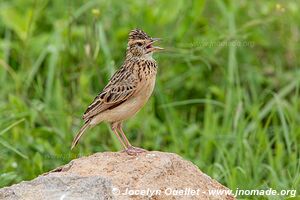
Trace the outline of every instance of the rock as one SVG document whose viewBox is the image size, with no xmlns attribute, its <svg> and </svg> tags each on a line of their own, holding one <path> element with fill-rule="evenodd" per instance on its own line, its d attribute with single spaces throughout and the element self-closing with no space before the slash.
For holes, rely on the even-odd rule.
<svg viewBox="0 0 300 200">
<path fill-rule="evenodd" d="M 87 157 L 83 157 L 73 160 L 68 164 L 51 171 L 46 174 L 42 175 L 31 181 L 26 181 L 4 188 L 0 189 L 0 199 L 7 200 L 50 200 L 54 199 L 67 200 L 101 200 L 118 199 L 122 200 L 131 199 L 171 200 L 182 199 L 209 199 L 216 200 L 223 199 L 230 200 L 235 198 L 227 193 L 229 190 L 202 172 L 194 165 L 190 162 L 184 160 L 175 154 L 159 152 L 149 152 L 143 153 L 137 156 L 130 156 L 125 153 L 119 153 L 107 152 L 105 153 L 97 153 Z M 218 192 L 223 195 L 213 195 L 212 192 Z"/>
</svg>

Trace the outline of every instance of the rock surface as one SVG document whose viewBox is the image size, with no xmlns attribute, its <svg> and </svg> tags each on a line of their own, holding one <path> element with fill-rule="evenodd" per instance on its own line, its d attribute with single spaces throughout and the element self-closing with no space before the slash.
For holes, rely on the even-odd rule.
<svg viewBox="0 0 300 200">
<path fill-rule="evenodd" d="M 6 188 L 0 189 L 0 199 L 7 200 L 51 200 L 55 199 L 64 200 L 101 200 L 118 199 L 122 200 L 131 199 L 171 200 L 180 199 L 213 199 L 211 200 L 223 199 L 230 200 L 235 198 L 225 193 L 228 189 L 200 171 L 197 167 L 190 162 L 184 160 L 175 154 L 159 152 L 149 152 L 143 153 L 137 156 L 130 156 L 125 153 L 119 153 L 107 152 L 105 153 L 97 153 L 87 157 L 83 157 L 73 160 L 68 164 L 58 168 L 31 181 L 25 181 Z M 219 192 L 224 195 L 213 195 L 212 192 Z"/>
</svg>

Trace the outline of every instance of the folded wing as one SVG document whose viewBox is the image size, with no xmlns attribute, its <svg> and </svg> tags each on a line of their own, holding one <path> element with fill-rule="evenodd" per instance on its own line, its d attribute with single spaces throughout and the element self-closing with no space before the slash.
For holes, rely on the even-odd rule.
<svg viewBox="0 0 300 200">
<path fill-rule="evenodd" d="M 129 98 L 129 97 L 133 95 L 136 90 L 138 83 L 138 78 L 135 77 L 134 73 L 128 73 L 131 72 L 127 69 L 127 73 L 124 73 L 125 68 L 122 68 L 114 74 L 110 80 L 108 84 L 103 90 L 94 100 L 90 105 L 85 112 L 83 116 L 84 121 L 87 121 L 94 116 L 112 107 L 115 107 L 119 105 Z"/>
</svg>

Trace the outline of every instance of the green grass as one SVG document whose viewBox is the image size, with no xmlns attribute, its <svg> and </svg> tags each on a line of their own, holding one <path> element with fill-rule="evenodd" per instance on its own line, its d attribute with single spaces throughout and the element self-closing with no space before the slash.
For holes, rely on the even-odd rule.
<svg viewBox="0 0 300 200">
<path fill-rule="evenodd" d="M 125 131 L 133 144 L 147 149 L 174 152 L 192 161 L 206 173 L 232 189 L 296 189 L 300 192 L 300 103 L 299 99 L 300 73 L 299 37 L 300 5 L 295 1 L 220 1 L 159 1 L 115 1 L 5 0 L 0 3 L 0 178 L 0 186 L 5 186 L 25 180 L 31 179 L 42 173 L 68 162 L 73 158 L 98 152 L 119 150 L 120 146 L 107 125 L 103 124 L 88 131 L 74 152 L 70 152 L 70 144 L 74 135 L 82 124 L 81 115 L 92 100 L 100 91 L 113 73 L 122 63 L 126 46 L 127 34 L 133 28 L 140 27 L 152 36 L 164 38 L 162 45 L 167 51 L 154 56 L 160 65 L 155 93 L 145 108 L 125 124 Z M 278 199 L 274 197 L 264 197 L 270 199 Z M 259 197 L 247 197 L 255 199 Z"/>
</svg>

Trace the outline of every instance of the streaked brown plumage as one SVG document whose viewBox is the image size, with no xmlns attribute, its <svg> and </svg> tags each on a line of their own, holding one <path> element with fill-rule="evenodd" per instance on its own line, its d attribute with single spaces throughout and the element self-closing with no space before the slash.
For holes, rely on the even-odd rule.
<svg viewBox="0 0 300 200">
<path fill-rule="evenodd" d="M 122 129 L 122 122 L 131 117 L 141 109 L 148 100 L 151 95 L 154 88 L 157 69 L 157 65 L 155 61 L 152 57 L 152 53 L 163 48 L 151 46 L 151 45 L 159 39 L 149 37 L 146 33 L 138 29 L 130 31 L 125 61 L 121 67 L 111 78 L 109 82 L 102 91 L 94 100 L 84 113 L 83 118 L 85 123 L 73 140 L 72 147 L 73 149 L 87 128 L 92 127 L 102 122 L 109 122 L 113 131 L 125 150 L 129 154 L 137 154 L 146 150 L 134 147 L 130 144 Z"/>
</svg>

